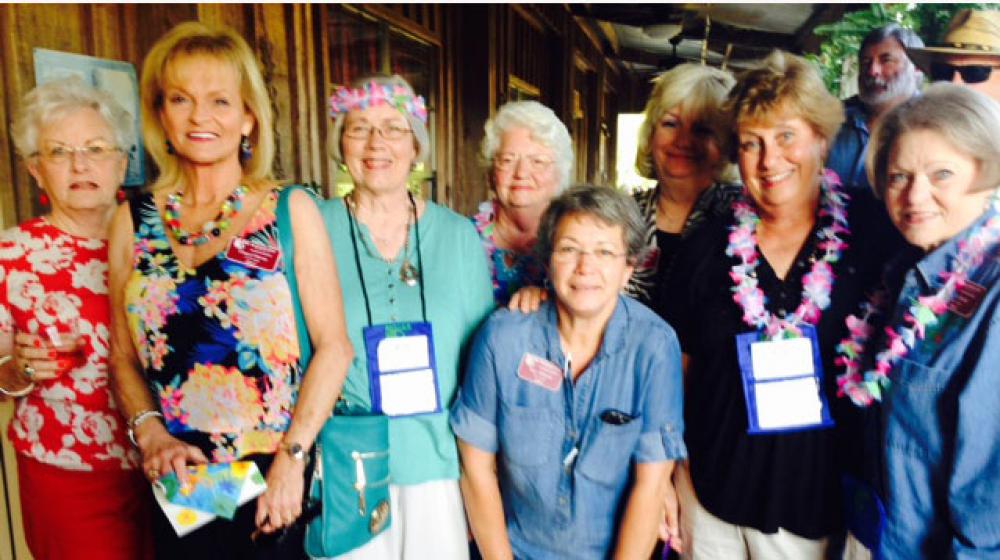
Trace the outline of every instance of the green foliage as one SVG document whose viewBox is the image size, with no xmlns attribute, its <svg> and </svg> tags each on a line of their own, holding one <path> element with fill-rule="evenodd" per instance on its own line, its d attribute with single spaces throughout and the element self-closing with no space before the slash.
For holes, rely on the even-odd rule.
<svg viewBox="0 0 1000 560">
<path fill-rule="evenodd" d="M 855 75 L 851 70 L 858 64 L 858 50 L 865 35 L 872 30 L 890 23 L 895 23 L 913 30 L 929 44 L 934 43 L 944 32 L 952 16 L 961 9 L 998 9 L 998 4 L 974 3 L 936 4 L 882 4 L 874 3 L 863 9 L 847 13 L 839 22 L 819 26 L 813 31 L 816 35 L 827 39 L 821 44 L 819 54 L 806 54 L 807 58 L 817 63 L 821 69 L 824 80 L 830 91 L 839 96 L 842 90 L 841 81 L 844 77 Z"/>
</svg>

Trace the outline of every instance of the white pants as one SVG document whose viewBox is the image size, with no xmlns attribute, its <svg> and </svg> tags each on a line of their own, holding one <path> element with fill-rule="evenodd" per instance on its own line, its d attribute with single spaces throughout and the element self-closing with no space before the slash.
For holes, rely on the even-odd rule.
<svg viewBox="0 0 1000 560">
<path fill-rule="evenodd" d="M 748 559 L 773 560 L 787 559 L 792 560 L 823 560 L 827 547 L 827 539 L 806 539 L 780 528 L 777 533 L 767 534 L 753 528 L 731 524 L 714 516 L 701 505 L 695 494 L 688 467 L 686 462 L 678 466 L 674 479 L 680 507 L 680 526 L 684 549 L 683 560 L 744 560 Z"/>
<path fill-rule="evenodd" d="M 418 560 L 423 559 L 468 560 L 469 545 L 464 508 L 458 480 L 441 480 L 415 485 L 400 486 L 390 485 L 391 526 L 382 533 L 361 547 L 339 556 L 336 560 Z"/>
</svg>

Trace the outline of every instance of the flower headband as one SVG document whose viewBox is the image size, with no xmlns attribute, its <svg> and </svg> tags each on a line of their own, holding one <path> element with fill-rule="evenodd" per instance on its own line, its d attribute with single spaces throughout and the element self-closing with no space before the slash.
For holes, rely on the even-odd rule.
<svg viewBox="0 0 1000 560">
<path fill-rule="evenodd" d="M 394 107 L 398 110 L 409 114 L 426 124 L 427 118 L 427 112 L 424 97 L 409 93 L 403 86 L 380 85 L 372 81 L 359 88 L 338 87 L 329 99 L 330 117 L 335 118 L 338 114 L 357 109 L 364 110 L 371 106 L 386 104 Z"/>
</svg>

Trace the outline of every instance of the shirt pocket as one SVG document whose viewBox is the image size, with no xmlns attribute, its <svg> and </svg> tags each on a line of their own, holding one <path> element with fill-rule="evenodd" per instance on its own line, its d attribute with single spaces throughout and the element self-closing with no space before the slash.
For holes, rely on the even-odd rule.
<svg viewBox="0 0 1000 560">
<path fill-rule="evenodd" d="M 609 487 L 617 486 L 628 478 L 628 468 L 637 445 L 642 425 L 642 419 L 637 417 L 625 424 L 616 425 L 605 422 L 595 417 L 592 422 L 595 433 L 591 441 L 585 447 L 580 455 L 577 470 L 583 476 L 593 481 Z"/>
<path fill-rule="evenodd" d="M 888 446 L 924 456 L 938 454 L 941 448 L 940 423 L 941 397 L 946 388 L 951 375 L 950 371 L 901 358 L 898 362 L 891 378 L 892 383 L 887 401 L 888 411 L 886 422 L 886 442 Z"/>
<path fill-rule="evenodd" d="M 558 451 L 557 438 L 562 428 L 562 420 L 553 411 L 546 409 L 516 406 L 503 406 L 499 422 L 499 439 L 501 452 L 511 464 L 520 467 L 537 467 L 557 459 Z"/>
</svg>

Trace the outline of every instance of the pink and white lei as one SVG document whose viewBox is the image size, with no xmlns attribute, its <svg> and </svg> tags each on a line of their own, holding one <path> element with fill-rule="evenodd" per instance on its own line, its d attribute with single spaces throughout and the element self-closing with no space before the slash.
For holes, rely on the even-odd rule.
<svg viewBox="0 0 1000 560">
<path fill-rule="evenodd" d="M 884 313 L 888 301 L 884 290 L 877 291 L 868 302 L 862 303 L 862 317 L 848 316 L 846 320 L 849 335 L 837 345 L 838 358 L 835 363 L 845 368 L 845 372 L 837 377 L 838 396 L 847 395 L 855 405 L 865 407 L 882 400 L 883 392 L 890 387 L 889 373 L 898 360 L 907 355 L 917 342 L 925 338 L 927 328 L 936 324 L 954 296 L 968 281 L 968 272 L 982 263 L 986 255 L 1000 240 L 1000 190 L 996 190 L 988 205 L 994 213 L 986 222 L 972 231 L 967 238 L 958 242 L 959 250 L 952 264 L 953 270 L 942 271 L 939 276 L 945 282 L 934 295 L 914 298 L 903 318 L 903 325 L 898 328 L 886 327 L 886 347 L 875 355 L 875 369 L 862 372 L 861 362 L 865 346 L 871 334 L 873 318 Z"/>
<path fill-rule="evenodd" d="M 826 170 L 821 183 L 820 217 L 830 217 L 830 224 L 817 231 L 818 247 L 823 254 L 813 262 L 810 272 L 803 276 L 803 300 L 792 315 L 778 318 L 766 309 L 766 297 L 758 285 L 756 271 L 759 261 L 756 228 L 760 219 L 746 193 L 732 205 L 738 223 L 731 227 L 726 255 L 738 257 L 741 262 L 732 266 L 730 276 L 735 284 L 733 300 L 743 309 L 743 321 L 752 327 L 762 330 L 769 339 L 801 336 L 800 324 L 804 323 L 817 324 L 823 310 L 829 306 L 834 276 L 831 265 L 839 260 L 843 250 L 848 246 L 841 236 L 849 234 L 846 206 L 847 195 L 840 191 L 840 183 L 835 173 Z"/>
<path fill-rule="evenodd" d="M 346 113 L 354 109 L 364 110 L 371 106 L 383 104 L 391 106 L 402 112 L 410 114 L 423 123 L 427 122 L 428 114 L 425 101 L 422 96 L 410 94 L 405 88 L 400 86 L 380 85 L 372 80 L 361 88 L 338 87 L 329 99 L 330 117 L 334 118 L 340 113 Z"/>
</svg>

